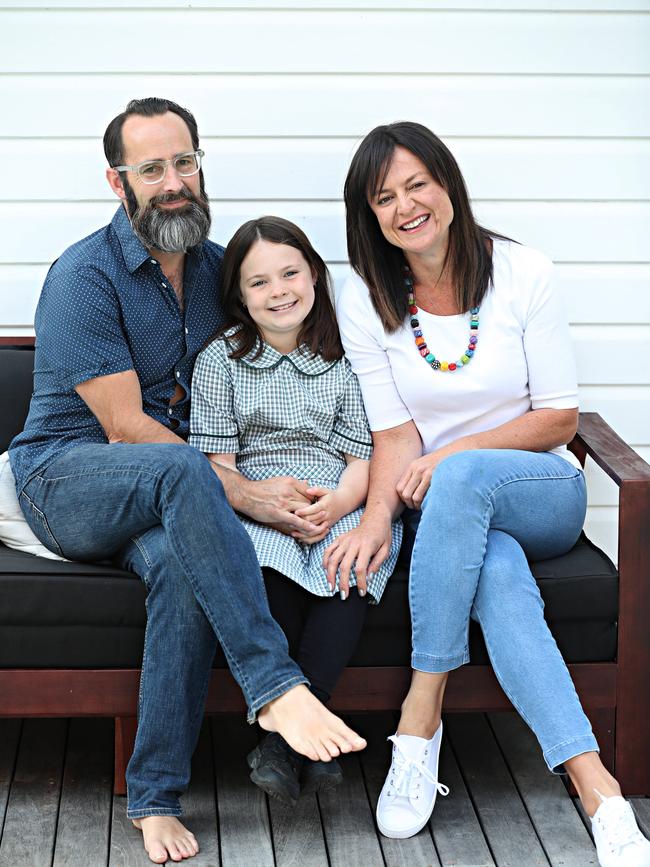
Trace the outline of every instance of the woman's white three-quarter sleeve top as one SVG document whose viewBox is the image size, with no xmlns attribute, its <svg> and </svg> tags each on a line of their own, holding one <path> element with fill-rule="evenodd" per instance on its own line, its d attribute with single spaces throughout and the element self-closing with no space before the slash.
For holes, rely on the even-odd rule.
<svg viewBox="0 0 650 867">
<path fill-rule="evenodd" d="M 345 351 L 359 379 L 371 429 L 378 432 L 414 420 L 427 454 L 463 436 L 485 431 L 517 418 L 531 409 L 564 409 L 578 407 L 575 366 L 566 316 L 552 285 L 553 264 L 542 253 L 510 241 L 493 240 L 493 280 L 480 308 L 477 350 L 469 364 L 453 372 L 434 371 L 419 353 L 409 319 L 393 334 L 386 333 L 370 299 L 367 287 L 356 274 L 351 276 L 337 292 L 336 309 Z M 429 350 L 440 360 L 456 361 L 468 347 L 470 313 L 441 317 L 420 310 L 417 315 Z M 578 461 L 564 445 L 551 450 L 578 466 Z"/>
</svg>

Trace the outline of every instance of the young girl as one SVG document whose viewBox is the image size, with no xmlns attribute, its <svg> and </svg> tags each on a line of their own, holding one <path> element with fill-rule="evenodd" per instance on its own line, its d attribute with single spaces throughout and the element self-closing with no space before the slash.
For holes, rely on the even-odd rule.
<svg viewBox="0 0 650 867">
<path fill-rule="evenodd" d="M 368 591 L 329 584 L 322 560 L 326 548 L 341 534 L 358 525 L 367 492 L 371 438 L 356 377 L 344 357 L 329 291 L 329 276 L 325 264 L 298 227 L 279 217 L 265 217 L 245 223 L 236 233 L 226 249 L 222 273 L 222 295 L 227 324 L 216 339 L 198 356 L 193 376 L 190 444 L 206 452 L 218 473 L 235 470 L 258 485 L 258 495 L 276 498 L 297 521 L 281 526 L 258 523 L 242 516 L 262 567 L 271 611 L 287 636 L 290 652 L 310 681 L 313 694 L 326 703 L 358 640 L 369 600 L 377 604 L 395 564 L 401 540 L 401 523 L 393 525 L 391 549 L 385 562 L 368 581 Z M 294 804 L 301 792 L 336 786 L 342 778 L 338 762 L 312 762 L 295 753 L 278 734 L 271 733 L 248 757 L 252 780 L 267 793 Z M 357 585 L 353 574 L 349 585 Z"/>
</svg>

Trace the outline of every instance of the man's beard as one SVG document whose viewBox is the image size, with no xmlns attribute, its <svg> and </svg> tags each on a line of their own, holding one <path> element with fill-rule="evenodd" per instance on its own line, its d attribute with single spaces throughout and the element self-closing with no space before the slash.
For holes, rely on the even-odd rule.
<svg viewBox="0 0 650 867">
<path fill-rule="evenodd" d="M 153 249 L 168 253 L 180 253 L 198 245 L 207 239 L 211 223 L 208 201 L 201 183 L 201 198 L 195 197 L 185 185 L 178 193 L 161 194 L 152 198 L 143 206 L 139 205 L 133 189 L 125 177 L 123 184 L 126 195 L 127 209 L 135 235 L 147 249 Z M 161 209 L 158 204 L 183 200 L 187 202 L 185 206 L 171 210 Z"/>
</svg>

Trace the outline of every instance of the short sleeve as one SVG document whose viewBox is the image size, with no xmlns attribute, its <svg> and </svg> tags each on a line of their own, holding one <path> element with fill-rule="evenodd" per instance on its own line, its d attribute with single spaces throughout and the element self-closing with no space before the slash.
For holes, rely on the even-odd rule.
<svg viewBox="0 0 650 867">
<path fill-rule="evenodd" d="M 234 411 L 234 387 L 231 368 L 223 341 L 215 340 L 198 355 L 194 368 L 191 392 L 190 432 L 188 444 L 206 453 L 238 453 L 240 448 L 238 432 Z"/>
<path fill-rule="evenodd" d="M 553 264 L 543 256 L 543 261 L 532 287 L 527 310 L 523 339 L 528 371 L 530 396 L 532 409 L 552 408 L 557 409 L 577 408 L 578 404 L 577 377 L 570 333 L 566 315 L 553 282 Z"/>
<path fill-rule="evenodd" d="M 338 414 L 335 420 L 332 434 L 330 438 L 330 445 L 343 452 L 359 458 L 368 460 L 372 452 L 372 441 L 358 380 L 347 360 L 343 359 L 345 378 L 343 398 Z"/>
<path fill-rule="evenodd" d="M 412 417 L 401 397 L 395 383 L 385 343 L 384 329 L 370 301 L 367 288 L 358 277 L 350 277 L 336 295 L 336 309 L 342 341 L 346 354 L 359 381 L 371 430 L 376 431 L 386 430 L 408 422 Z"/>
<path fill-rule="evenodd" d="M 133 361 L 123 329 L 120 306 L 111 280 L 99 270 L 91 267 L 64 268 L 55 264 L 48 275 L 37 311 L 36 328 L 40 359 L 59 375 L 61 388 L 67 389 L 94 378 L 134 369 Z M 39 327 L 43 322 L 47 327 Z"/>
</svg>

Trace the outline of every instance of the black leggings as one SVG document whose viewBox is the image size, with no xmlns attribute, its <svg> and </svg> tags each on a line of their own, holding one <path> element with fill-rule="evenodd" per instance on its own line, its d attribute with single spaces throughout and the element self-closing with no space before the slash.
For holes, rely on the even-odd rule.
<svg viewBox="0 0 650 867">
<path fill-rule="evenodd" d="M 337 594 L 331 597 L 320 597 L 309 592 L 289 578 L 265 566 L 262 570 L 272 616 L 282 628 L 288 640 L 290 656 L 296 661 L 311 684 L 310 690 L 324 703 L 328 700 L 339 677 L 350 658 L 358 642 L 364 622 L 368 597 L 360 597 L 353 587 L 349 596 L 344 602 Z"/>
</svg>

